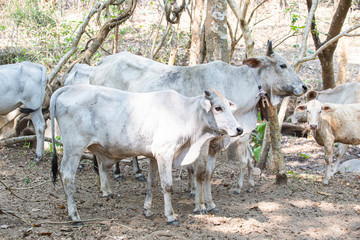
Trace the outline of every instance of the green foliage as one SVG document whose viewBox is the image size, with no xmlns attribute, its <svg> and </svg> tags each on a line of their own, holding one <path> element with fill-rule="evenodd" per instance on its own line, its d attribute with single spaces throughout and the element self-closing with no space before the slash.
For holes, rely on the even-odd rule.
<svg viewBox="0 0 360 240">
<path fill-rule="evenodd" d="M 306 159 L 306 160 L 309 159 L 310 155 L 305 153 L 301 153 L 299 154 L 301 158 Z"/>
<path fill-rule="evenodd" d="M 259 124 L 256 129 L 256 132 L 252 132 L 251 137 L 252 147 L 254 155 L 256 161 L 258 161 L 261 151 L 261 147 L 263 140 L 267 123 L 266 122 L 262 122 L 264 123 Z"/>
<path fill-rule="evenodd" d="M 38 1 L 34 0 L 27 0 L 25 5 L 20 5 L 16 4 L 15 8 L 11 9 L 10 15 L 15 21 L 17 25 L 21 25 L 22 24 L 26 26 L 31 27 L 30 23 L 35 24 L 35 26 L 39 26 L 46 27 L 50 25 L 51 27 L 55 27 L 56 23 L 54 19 L 50 17 L 48 13 L 39 9 Z"/>
</svg>

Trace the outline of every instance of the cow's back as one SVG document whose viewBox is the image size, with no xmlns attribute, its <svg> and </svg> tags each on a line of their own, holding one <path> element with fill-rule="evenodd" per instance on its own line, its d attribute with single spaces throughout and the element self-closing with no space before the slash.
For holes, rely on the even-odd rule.
<svg viewBox="0 0 360 240">
<path fill-rule="evenodd" d="M 345 104 L 360 103 L 360 82 L 350 82 L 352 83 L 348 83 L 340 85 L 332 89 L 325 90 L 323 91 L 319 91 L 317 100 L 324 102 L 343 104 Z"/>
<path fill-rule="evenodd" d="M 353 144 L 355 145 L 360 144 L 360 131 L 358 126 L 360 125 L 360 104 L 328 104 L 335 110 L 328 113 L 321 113 L 321 121 L 324 121 L 331 127 L 331 131 L 335 138 L 335 142 L 338 142 L 346 144 Z M 325 129 L 321 129 L 321 131 L 328 131 Z"/>
</svg>

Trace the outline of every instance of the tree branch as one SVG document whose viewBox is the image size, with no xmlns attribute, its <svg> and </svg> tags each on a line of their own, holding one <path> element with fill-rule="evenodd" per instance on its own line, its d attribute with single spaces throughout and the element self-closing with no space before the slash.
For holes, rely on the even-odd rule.
<svg viewBox="0 0 360 240">
<path fill-rule="evenodd" d="M 53 81 L 58 73 L 69 58 L 76 52 L 78 48 L 77 47 L 83 34 L 84 33 L 87 26 L 93 15 L 100 10 L 100 4 L 96 3 L 81 25 L 69 51 L 62 57 L 58 63 L 54 68 L 50 74 L 48 76 L 50 85 L 53 86 Z"/>
<path fill-rule="evenodd" d="M 356 29 L 360 28 L 360 24 L 354 26 L 339 34 L 333 38 L 328 41 L 324 44 L 313 54 L 307 57 L 302 58 L 296 61 L 294 65 L 294 68 L 297 68 L 297 66 L 305 62 L 316 59 L 317 57 L 322 51 L 342 37 L 347 36 L 349 32 L 351 32 L 355 30 Z"/>
</svg>

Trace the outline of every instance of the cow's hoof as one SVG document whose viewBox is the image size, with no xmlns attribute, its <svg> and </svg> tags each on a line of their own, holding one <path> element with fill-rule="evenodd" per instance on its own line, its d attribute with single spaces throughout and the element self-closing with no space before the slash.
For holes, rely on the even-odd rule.
<svg viewBox="0 0 360 240">
<path fill-rule="evenodd" d="M 253 188 L 250 188 L 246 191 L 249 193 L 253 192 Z"/>
<path fill-rule="evenodd" d="M 202 209 L 202 210 L 193 211 L 193 214 L 198 215 L 206 215 L 208 212 L 206 210 Z"/>
<path fill-rule="evenodd" d="M 77 172 L 80 172 L 84 170 L 84 165 L 83 164 L 79 164 L 78 169 L 77 167 Z"/>
<path fill-rule="evenodd" d="M 102 196 L 102 198 L 105 198 L 110 199 L 114 198 L 114 194 L 112 192 L 111 194 L 107 194 Z"/>
<path fill-rule="evenodd" d="M 179 225 L 179 221 L 177 219 L 169 222 L 167 222 L 167 225 L 178 226 Z"/>
<path fill-rule="evenodd" d="M 238 195 L 240 194 L 240 191 L 238 190 L 234 190 L 233 194 Z"/>
<path fill-rule="evenodd" d="M 83 226 L 84 225 L 82 221 L 75 221 L 70 224 L 73 226 Z"/>
<path fill-rule="evenodd" d="M 120 175 L 116 175 L 118 176 L 114 176 L 115 180 L 119 181 L 123 181 L 125 179 Z"/>
<path fill-rule="evenodd" d="M 189 198 L 195 198 L 195 194 L 191 192 L 189 195 Z"/>
<path fill-rule="evenodd" d="M 149 210 L 145 209 L 144 212 L 145 218 L 149 219 L 150 218 L 154 215 L 152 213 L 151 210 Z"/>
<path fill-rule="evenodd" d="M 217 207 L 215 207 L 209 210 L 206 211 L 210 214 L 214 214 L 219 213 L 222 211 Z"/>
<path fill-rule="evenodd" d="M 323 183 L 324 185 L 328 185 L 329 183 L 329 181 L 328 180 L 324 180 Z"/>
<path fill-rule="evenodd" d="M 140 182 L 146 182 L 146 180 L 144 176 L 145 175 L 141 175 L 141 176 L 136 177 L 136 181 L 137 180 Z"/>
</svg>

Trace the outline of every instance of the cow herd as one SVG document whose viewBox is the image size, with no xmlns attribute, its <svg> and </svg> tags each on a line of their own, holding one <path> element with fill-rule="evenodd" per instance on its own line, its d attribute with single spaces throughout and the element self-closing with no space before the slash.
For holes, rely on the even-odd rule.
<svg viewBox="0 0 360 240">
<path fill-rule="evenodd" d="M 234 156 L 239 163 L 240 171 L 235 192 L 240 193 L 243 184 L 244 172 L 248 171 L 250 187 L 254 186 L 253 171 L 253 156 L 249 142 L 249 137 L 257 122 L 260 90 L 265 90 L 273 105 L 277 105 L 286 96 L 300 96 L 307 92 L 307 88 L 284 58 L 272 51 L 271 41 L 264 57 L 244 59 L 242 67 L 235 67 L 220 61 L 186 67 L 165 65 L 143 57 L 124 52 L 105 57 L 94 67 L 78 63 L 66 77 L 64 86 L 53 93 L 50 102 L 50 114 L 53 142 L 55 146 L 55 119 L 62 135 L 63 147 L 63 157 L 59 168 L 55 147 L 53 151 L 52 173 L 54 183 L 59 172 L 67 201 L 68 213 L 75 225 L 82 223 L 75 204 L 74 191 L 75 174 L 83 151 L 87 149 L 94 154 L 98 164 L 101 191 L 104 196 L 111 196 L 112 193 L 105 170 L 125 158 L 143 156 L 149 159 L 149 167 L 146 196 L 144 206 L 146 216 L 151 216 L 152 195 L 158 174 L 164 197 L 164 209 L 168 224 L 177 225 L 178 221 L 174 213 L 171 202 L 172 182 L 172 168 L 182 165 L 188 169 L 192 188 L 195 198 L 195 206 L 194 213 L 209 213 L 219 211 L 212 197 L 211 190 L 211 177 L 215 168 L 216 154 L 230 147 L 236 150 Z M 297 107 L 292 118 L 293 121 L 307 120 L 317 142 L 325 147 L 326 172 L 324 184 L 327 184 L 332 174 L 336 171 L 341 156 L 331 170 L 334 141 L 346 144 L 360 144 L 360 139 L 353 129 L 359 122 L 360 105 L 355 104 L 359 95 L 359 85 L 351 87 L 354 99 L 349 102 L 344 93 L 326 91 L 310 92 L 317 100 L 309 101 L 310 91 L 307 95 L 307 102 Z M 44 99 L 46 82 L 46 68 L 38 64 L 26 62 L 0 66 L 0 114 L 5 114 L 20 106 L 22 112 L 30 112 L 37 136 L 36 161 L 40 159 L 43 153 L 45 120 L 42 115 L 41 106 Z M 340 95 L 331 99 L 332 94 Z M 134 159 L 135 167 L 138 160 Z"/>
</svg>

